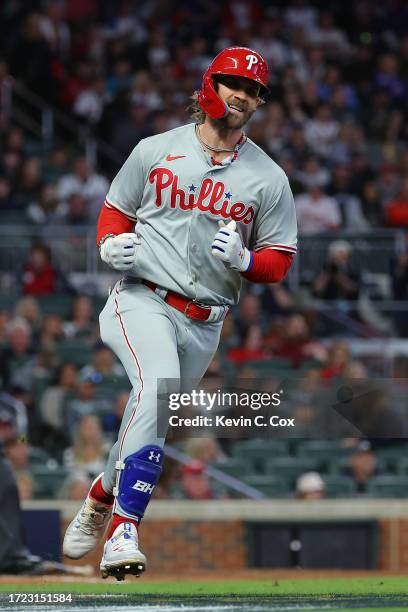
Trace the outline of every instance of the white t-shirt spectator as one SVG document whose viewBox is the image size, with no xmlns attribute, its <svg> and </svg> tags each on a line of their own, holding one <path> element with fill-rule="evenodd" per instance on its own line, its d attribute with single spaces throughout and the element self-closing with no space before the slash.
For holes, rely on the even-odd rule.
<svg viewBox="0 0 408 612">
<path fill-rule="evenodd" d="M 299 232 L 302 235 L 312 235 L 337 229 L 341 223 L 341 216 L 338 204 L 334 198 L 330 197 L 323 193 L 320 197 L 314 198 L 308 193 L 304 193 L 295 198 L 297 216 Z"/>
<path fill-rule="evenodd" d="M 89 207 L 89 214 L 93 217 L 97 215 L 109 189 L 109 184 L 107 179 L 103 176 L 96 173 L 91 173 L 87 179 L 83 180 L 73 172 L 62 176 L 57 185 L 58 196 L 63 201 L 68 200 L 71 195 L 78 192 L 86 200 Z"/>
<path fill-rule="evenodd" d="M 305 32 L 309 32 L 316 27 L 317 19 L 317 13 L 315 9 L 305 3 L 303 6 L 292 6 L 285 10 L 284 17 L 285 22 L 289 28 L 303 28 Z"/>
<path fill-rule="evenodd" d="M 307 142 L 313 150 L 316 153 L 325 157 L 329 155 L 331 143 L 335 140 L 339 131 L 339 125 L 337 121 L 333 120 L 322 121 L 318 119 L 312 119 L 306 123 L 305 130 L 305 137 Z"/>
</svg>

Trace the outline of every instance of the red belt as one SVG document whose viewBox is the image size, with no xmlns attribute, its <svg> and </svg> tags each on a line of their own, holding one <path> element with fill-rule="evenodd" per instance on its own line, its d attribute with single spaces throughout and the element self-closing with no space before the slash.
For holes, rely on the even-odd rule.
<svg viewBox="0 0 408 612">
<path fill-rule="evenodd" d="M 209 317 L 212 310 L 211 306 L 201 305 L 182 295 L 169 290 L 164 297 L 164 301 L 171 306 L 181 312 L 186 316 L 192 319 L 206 321 Z M 147 280 L 143 280 L 142 283 L 155 292 L 158 287 L 155 283 Z"/>
</svg>

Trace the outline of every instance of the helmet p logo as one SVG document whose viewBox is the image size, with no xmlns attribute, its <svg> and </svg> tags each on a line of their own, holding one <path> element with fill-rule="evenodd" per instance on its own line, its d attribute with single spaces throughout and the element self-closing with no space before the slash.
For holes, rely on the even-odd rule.
<svg viewBox="0 0 408 612">
<path fill-rule="evenodd" d="M 247 54 L 245 58 L 248 62 L 247 66 L 247 70 L 251 70 L 253 65 L 258 63 L 258 59 L 255 55 L 251 54 Z"/>
</svg>

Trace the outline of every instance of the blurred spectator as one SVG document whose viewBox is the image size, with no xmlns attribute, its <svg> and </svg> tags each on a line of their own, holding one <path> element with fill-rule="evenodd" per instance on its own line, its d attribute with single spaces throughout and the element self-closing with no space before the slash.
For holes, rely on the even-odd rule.
<svg viewBox="0 0 408 612">
<path fill-rule="evenodd" d="M 33 499 L 34 495 L 35 484 L 33 479 L 29 472 L 25 470 L 20 470 L 16 475 L 17 486 L 19 494 L 20 501 L 25 501 Z"/>
<path fill-rule="evenodd" d="M 10 315 L 8 311 L 0 309 L 0 355 L 2 350 L 7 342 L 7 330 L 8 324 L 10 320 Z M 1 371 L 0 374 L 0 388 L 2 384 L 1 377 Z"/>
<path fill-rule="evenodd" d="M 274 356 L 284 357 L 291 361 L 292 366 L 296 368 L 300 366 L 303 360 L 313 358 L 319 361 L 324 361 L 327 355 L 324 346 L 319 342 L 312 338 L 308 324 L 304 316 L 300 314 L 293 314 L 285 320 L 281 330 L 277 334 L 272 331 L 265 339 L 265 346 L 272 351 Z"/>
<path fill-rule="evenodd" d="M 26 407 L 23 402 L 15 398 L 8 392 L 2 390 L 0 393 L 0 447 L 9 441 L 13 441 L 17 439 L 24 439 L 27 433 L 28 421 Z"/>
<path fill-rule="evenodd" d="M 58 494 L 59 499 L 77 501 L 83 500 L 86 497 L 92 483 L 92 479 L 90 478 L 84 473 L 80 471 L 75 471 L 65 479 Z"/>
<path fill-rule="evenodd" d="M 67 149 L 63 146 L 59 145 L 52 149 L 49 154 L 44 169 L 44 181 L 46 181 L 46 185 L 51 184 L 56 190 L 55 185 L 58 181 L 66 172 L 67 167 L 69 164 L 69 158 Z M 58 194 L 56 194 L 56 198 L 58 199 Z"/>
<path fill-rule="evenodd" d="M 217 439 L 213 437 L 199 437 L 197 438 L 192 438 L 185 441 L 184 448 L 184 452 L 192 458 L 200 461 L 206 464 L 212 463 L 218 461 L 222 461 L 224 457 L 222 450 Z"/>
<path fill-rule="evenodd" d="M 58 314 L 47 314 L 44 318 L 39 336 L 39 345 L 43 351 L 57 352 L 58 343 L 64 339 L 64 335 L 61 316 Z"/>
<path fill-rule="evenodd" d="M 330 180 L 330 173 L 325 167 L 320 164 L 318 158 L 314 156 L 307 157 L 302 165 L 302 169 L 296 172 L 295 175 L 298 182 L 299 182 L 303 189 L 308 189 L 314 185 L 319 185 L 323 187 L 327 186 Z"/>
<path fill-rule="evenodd" d="M 284 13 L 285 22 L 289 28 L 303 28 L 307 34 L 316 29 L 318 15 L 317 10 L 305 0 L 293 0 L 285 10 Z"/>
<path fill-rule="evenodd" d="M 379 59 L 378 66 L 378 70 L 374 77 L 375 83 L 377 87 L 388 91 L 392 100 L 398 100 L 403 98 L 407 90 L 407 84 L 399 75 L 399 58 L 393 53 L 384 53 Z"/>
<path fill-rule="evenodd" d="M 97 77 L 90 82 L 87 88 L 80 92 L 75 101 L 73 107 L 73 112 L 81 119 L 90 124 L 97 124 L 101 118 L 103 113 L 104 105 L 107 101 L 107 96 L 105 92 L 105 83 L 104 79 Z"/>
<path fill-rule="evenodd" d="M 68 338 L 82 339 L 90 342 L 94 340 L 96 333 L 94 317 L 94 308 L 91 300 L 88 296 L 80 295 L 75 298 L 72 309 L 72 313 L 68 320 L 63 325 L 64 335 Z"/>
<path fill-rule="evenodd" d="M 51 262 L 51 253 L 49 247 L 43 244 L 38 244 L 33 246 L 29 254 L 27 262 L 24 268 L 23 277 L 23 293 L 33 295 L 42 295 L 51 294 L 56 291 L 57 273 Z"/>
<path fill-rule="evenodd" d="M 285 316 L 292 313 L 295 309 L 295 302 L 294 297 L 287 287 L 282 284 L 275 283 L 265 286 L 262 293 L 262 302 L 263 308 L 270 316 L 275 317 L 279 315 Z"/>
<path fill-rule="evenodd" d="M 72 397 L 67 397 L 64 403 L 63 417 L 64 423 L 64 432 L 68 439 L 72 441 L 75 430 L 82 417 L 89 415 L 103 415 L 107 410 L 106 404 L 109 404 L 109 400 L 96 397 L 96 385 L 101 381 L 101 377 L 82 371 L 79 378 L 78 384 L 75 389 Z"/>
<path fill-rule="evenodd" d="M 307 142 L 313 151 L 315 153 L 322 156 L 329 156 L 331 146 L 334 142 L 339 131 L 339 123 L 332 118 L 332 111 L 329 105 L 323 104 L 316 109 L 315 117 L 305 123 L 305 137 Z"/>
<path fill-rule="evenodd" d="M 81 378 L 90 380 L 92 379 L 97 383 L 114 381 L 118 379 L 125 378 L 125 371 L 121 364 L 116 359 L 112 351 L 106 346 L 102 344 L 98 344 L 95 348 L 93 356 L 93 363 L 84 367 L 81 371 Z"/>
<path fill-rule="evenodd" d="M 358 446 L 355 451 L 350 457 L 349 464 L 342 470 L 342 474 L 351 478 L 352 478 L 355 483 L 357 492 L 361 493 L 365 493 L 367 489 L 367 485 L 370 480 L 376 476 L 381 474 L 381 471 L 377 464 L 377 461 L 369 442 L 364 439 Z"/>
<path fill-rule="evenodd" d="M 38 198 L 40 194 L 42 177 L 42 171 L 40 161 L 38 158 L 32 157 L 25 160 L 23 164 L 14 195 L 16 203 L 19 208 L 24 208 L 32 201 Z"/>
<path fill-rule="evenodd" d="M 323 266 L 322 272 L 317 276 L 312 285 L 313 294 L 318 297 L 324 299 L 337 299 L 356 300 L 359 294 L 360 282 L 359 276 L 350 263 L 352 248 L 348 241 L 340 240 L 330 243 L 327 260 Z"/>
<path fill-rule="evenodd" d="M 330 379 L 342 375 L 350 360 L 350 349 L 348 343 L 345 341 L 334 341 L 329 350 L 328 358 L 324 366 L 320 371 L 321 378 Z"/>
<path fill-rule="evenodd" d="M 384 162 L 378 169 L 379 176 L 376 182 L 376 186 L 383 206 L 387 203 L 395 199 L 400 190 L 400 178 L 395 165 L 389 162 Z"/>
<path fill-rule="evenodd" d="M 54 184 L 49 183 L 45 183 L 41 189 L 38 200 L 32 201 L 27 208 L 27 215 L 30 221 L 37 225 L 54 224 L 61 223 L 66 213 L 66 205 L 59 202 L 57 192 Z"/>
<path fill-rule="evenodd" d="M 32 367 L 34 362 L 31 329 L 28 323 L 24 319 L 16 318 L 10 321 L 7 326 L 7 344 L 0 353 L 1 369 L 3 381 L 6 385 L 19 381 L 24 382 L 24 373 L 27 367 Z"/>
<path fill-rule="evenodd" d="M 300 235 L 313 235 L 328 231 L 333 231 L 337 229 L 341 226 L 341 216 L 338 204 L 334 198 L 328 196 L 324 191 L 322 187 L 322 179 L 310 183 L 307 192 L 299 195 L 295 197 L 295 201 L 297 213 L 298 225 Z"/>
<path fill-rule="evenodd" d="M 8 211 L 16 209 L 17 207 L 16 203 L 12 194 L 10 180 L 4 176 L 0 176 L 0 210 L 4 211 Z"/>
<path fill-rule="evenodd" d="M 41 31 L 41 16 L 37 13 L 31 12 L 25 15 L 25 22 L 19 35 L 13 38 L 13 43 L 11 52 L 9 57 L 10 69 L 11 74 L 15 77 L 22 80 L 28 88 L 34 91 L 40 96 L 49 100 L 53 100 L 54 96 L 53 88 L 49 85 L 54 82 L 51 71 L 51 52 L 48 44 Z"/>
<path fill-rule="evenodd" d="M 296 486 L 296 498 L 304 500 L 314 500 L 321 499 L 325 497 L 325 485 L 323 480 L 319 473 L 315 472 L 308 472 L 303 474 L 297 479 Z"/>
<path fill-rule="evenodd" d="M 79 193 L 72 193 L 68 198 L 66 204 L 66 209 L 65 214 L 63 220 L 67 225 L 74 226 L 87 226 L 90 222 L 88 210 L 87 203 L 84 197 Z"/>
<path fill-rule="evenodd" d="M 14 317 L 23 319 L 28 323 L 30 327 L 33 332 L 38 333 L 41 327 L 42 323 L 42 315 L 40 307 L 37 300 L 31 296 L 27 296 L 20 299 L 17 303 L 14 310 Z"/>
<path fill-rule="evenodd" d="M 266 359 L 269 357 L 267 352 L 263 349 L 263 336 L 261 328 L 256 325 L 250 325 L 243 334 L 242 343 L 239 347 L 231 349 L 228 353 L 227 358 L 235 362 L 239 365 L 249 360 L 259 360 Z"/>
<path fill-rule="evenodd" d="M 184 496 L 188 499 L 201 500 L 210 499 L 214 499 L 214 493 L 211 487 L 210 480 L 205 471 L 205 464 L 198 460 L 193 460 L 188 464 L 183 466 L 181 473 L 181 483 Z"/>
<path fill-rule="evenodd" d="M 242 338 L 249 327 L 255 325 L 262 325 L 263 321 L 262 305 L 259 297 L 250 293 L 242 294 L 238 307 L 239 310 L 236 325 Z"/>
<path fill-rule="evenodd" d="M 64 465 L 71 470 L 80 471 L 86 474 L 89 478 L 93 479 L 103 471 L 109 448 L 104 440 L 101 426 L 98 418 L 95 415 L 89 414 L 82 417 L 77 424 L 73 437 L 73 445 L 64 451 L 63 458 Z"/>
<path fill-rule="evenodd" d="M 90 219 L 96 217 L 108 191 L 109 184 L 106 178 L 93 170 L 85 157 L 81 156 L 76 159 L 73 166 L 73 172 L 62 176 L 58 182 L 57 189 L 59 198 L 66 203 L 73 194 L 80 194 L 86 202 L 87 206 L 87 212 Z"/>
<path fill-rule="evenodd" d="M 397 300 L 408 300 L 408 253 L 404 252 L 393 259 L 391 263 L 391 272 L 392 284 L 393 298 Z M 405 318 L 405 313 L 402 314 Z"/>
<path fill-rule="evenodd" d="M 360 199 L 355 195 L 352 194 L 350 186 L 351 176 L 351 170 L 347 165 L 339 164 L 333 169 L 332 176 L 332 180 L 328 191 L 336 200 L 340 209 L 343 221 L 343 229 L 350 230 L 357 232 L 361 231 L 366 232 L 370 227 L 368 222 L 364 216 Z"/>
<path fill-rule="evenodd" d="M 54 266 L 51 260 L 51 250 L 47 245 L 39 243 L 31 248 L 26 262 L 23 269 L 22 282 L 22 290 L 25 295 L 49 295 L 55 293 L 72 293 L 73 291 L 63 273 Z"/>
<path fill-rule="evenodd" d="M 395 227 L 408 227 L 408 178 L 405 178 L 401 184 L 401 188 L 395 199 L 390 201 L 387 205 L 385 215 L 385 220 L 388 226 Z"/>
<path fill-rule="evenodd" d="M 374 181 L 370 180 L 363 184 L 361 194 L 361 203 L 364 216 L 368 221 L 372 227 L 380 227 L 384 225 L 384 208 L 376 185 Z"/>
<path fill-rule="evenodd" d="M 14 470 L 17 472 L 23 470 L 27 470 L 29 467 L 29 463 L 28 446 L 27 442 L 19 437 L 13 437 L 4 443 L 5 453 L 12 465 Z"/>
<path fill-rule="evenodd" d="M 62 431 L 64 424 L 63 411 L 64 403 L 69 394 L 74 394 L 77 386 L 77 379 L 78 373 L 76 364 L 67 362 L 61 365 L 55 376 L 53 383 L 47 388 L 41 398 L 40 405 L 40 409 L 41 417 L 44 423 L 53 429 Z"/>
</svg>

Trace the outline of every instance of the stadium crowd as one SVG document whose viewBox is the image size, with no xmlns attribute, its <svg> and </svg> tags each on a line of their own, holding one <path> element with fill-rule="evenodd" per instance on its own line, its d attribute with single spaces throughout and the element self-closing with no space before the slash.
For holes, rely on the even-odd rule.
<svg viewBox="0 0 408 612">
<path fill-rule="evenodd" d="M 52 253 L 49 239 L 55 225 L 85 231 L 94 224 L 117 164 L 103 159 L 95 168 L 77 144 L 59 133 L 46 147 L 26 129 L 8 107 L 7 84 L 14 78 L 50 105 L 73 117 L 95 137 L 108 143 L 124 159 L 140 139 L 189 122 L 188 101 L 215 52 L 230 44 L 253 47 L 264 55 L 272 69 L 268 104 L 258 110 L 248 127 L 248 135 L 285 169 L 294 192 L 301 240 L 329 235 L 327 258 L 313 272 L 307 293 L 291 291 L 286 283 L 264 287 L 246 286 L 239 306 L 225 324 L 220 351 L 208 372 L 209 377 L 228 371 L 248 378 L 278 366 L 324 380 L 365 379 L 380 371 L 374 359 L 366 363 L 353 357 L 347 342 L 317 313 L 314 299 L 352 305 L 346 311 L 368 336 L 408 336 L 408 324 L 398 311 L 388 320 L 355 310 L 364 285 L 352 241 L 343 238 L 349 231 L 368 236 L 383 228 L 408 229 L 408 65 L 407 4 L 397 0 L 385 0 L 381 5 L 364 0 L 352 3 L 254 0 L 124 1 L 3 0 L 0 11 L 0 209 L 4 223 L 17 223 L 34 228 L 41 240 L 27 250 L 25 263 L 13 272 L 1 270 L 0 288 L 16 292 L 15 306 L 0 311 L 0 372 L 4 395 L 0 417 L 0 432 L 18 474 L 22 497 L 50 494 L 41 484 L 44 465 L 64 480 L 60 495 L 82 500 L 94 475 L 99 472 L 123 414 L 128 388 L 127 377 L 108 349 L 99 344 L 97 320 L 98 298 L 79 292 Z M 171 483 L 176 484 L 176 495 L 201 498 L 228 494 L 211 486 L 204 473 L 205 464 L 218 460 L 225 463 L 232 449 L 211 443 L 212 455 L 203 457 L 201 449 L 191 449 L 192 462 L 180 471 L 169 461 L 171 475 L 161 483 L 157 495 L 171 495 Z M 387 297 L 401 302 L 408 299 L 408 241 L 403 240 L 389 262 Z M 361 449 L 356 442 L 356 458 L 349 468 L 358 471 L 373 449 Z M 325 490 L 313 471 L 298 488 Z M 407 358 L 400 357 L 389 374 L 398 378 L 406 376 Z M 50 311 L 52 296 L 65 296 L 64 307 Z M 371 460 L 370 475 L 379 472 Z"/>
</svg>

